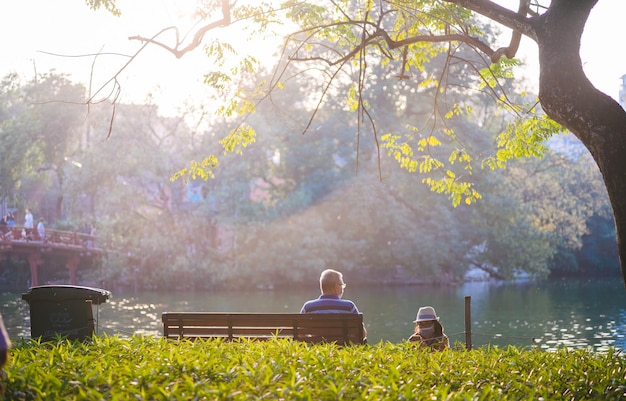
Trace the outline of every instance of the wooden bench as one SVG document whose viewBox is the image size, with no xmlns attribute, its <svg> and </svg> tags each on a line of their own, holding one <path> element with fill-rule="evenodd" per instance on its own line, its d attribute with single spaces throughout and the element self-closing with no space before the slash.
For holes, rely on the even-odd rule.
<svg viewBox="0 0 626 401">
<path fill-rule="evenodd" d="M 200 339 L 220 338 L 230 341 L 237 339 L 248 338 L 258 340 L 265 340 L 276 337 L 281 338 L 289 338 L 310 343 L 331 342 L 343 345 L 365 343 L 362 314 L 340 314 L 336 313 L 314 314 L 286 313 L 224 313 L 202 312 L 162 312 L 162 318 L 164 329 L 164 337 L 171 339 L 187 338 L 192 339 Z"/>
</svg>

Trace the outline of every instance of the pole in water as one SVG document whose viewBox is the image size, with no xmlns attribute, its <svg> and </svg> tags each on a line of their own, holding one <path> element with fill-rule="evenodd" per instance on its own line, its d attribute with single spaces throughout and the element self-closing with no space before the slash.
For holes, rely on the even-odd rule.
<svg viewBox="0 0 626 401">
<path fill-rule="evenodd" d="M 472 350 L 471 325 L 471 296 L 465 296 L 465 334 L 466 350 Z"/>
</svg>

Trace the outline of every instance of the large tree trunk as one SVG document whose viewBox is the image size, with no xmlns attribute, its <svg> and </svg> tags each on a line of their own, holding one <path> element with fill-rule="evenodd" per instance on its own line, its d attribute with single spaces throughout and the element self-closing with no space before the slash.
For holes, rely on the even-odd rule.
<svg viewBox="0 0 626 401">
<path fill-rule="evenodd" d="M 588 80 L 583 70 L 579 53 L 580 49 L 580 41 L 586 20 L 597 0 L 553 0 L 547 13 L 533 20 L 539 51 L 540 73 L 540 84 L 539 97 L 542 106 L 547 115 L 564 126 L 577 136 L 591 153 L 597 164 L 603 177 L 614 213 L 618 249 L 623 280 L 626 286 L 626 244 L 623 239 L 626 234 L 626 112 L 616 101 L 596 89 Z"/>
</svg>

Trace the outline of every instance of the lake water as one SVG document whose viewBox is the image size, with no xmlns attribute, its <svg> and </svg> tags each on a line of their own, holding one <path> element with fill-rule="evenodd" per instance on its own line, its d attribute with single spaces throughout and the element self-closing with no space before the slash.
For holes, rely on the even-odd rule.
<svg viewBox="0 0 626 401">
<path fill-rule="evenodd" d="M 363 314 L 370 344 L 386 341 L 397 343 L 404 340 L 412 333 L 415 316 L 420 306 L 431 305 L 435 308 L 452 343 L 465 341 L 465 298 L 470 296 L 472 343 L 475 348 L 487 345 L 503 347 L 512 345 L 550 350 L 563 346 L 574 348 L 591 348 L 601 352 L 612 346 L 626 351 L 626 290 L 620 278 L 606 279 L 500 283 L 469 283 L 458 286 L 419 286 L 347 287 L 343 298 L 353 300 Z M 319 296 L 319 290 L 313 285 L 308 289 L 296 288 L 283 290 L 234 292 L 163 292 L 149 291 L 133 292 L 113 291 L 109 301 L 94 307 L 98 333 L 127 336 L 137 333 L 152 335 L 162 335 L 161 313 L 165 311 L 270 312 L 298 312 L 304 301 Z M 30 337 L 30 306 L 21 299 L 21 293 L 2 293 L 0 297 L 4 319 L 11 338 Z"/>
</svg>

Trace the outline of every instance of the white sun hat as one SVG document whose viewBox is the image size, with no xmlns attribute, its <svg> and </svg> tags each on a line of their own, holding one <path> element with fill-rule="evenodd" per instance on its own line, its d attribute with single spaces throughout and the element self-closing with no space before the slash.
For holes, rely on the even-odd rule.
<svg viewBox="0 0 626 401">
<path fill-rule="evenodd" d="M 417 314 L 416 319 L 413 323 L 417 323 L 423 321 L 435 320 L 438 321 L 439 317 L 437 316 L 434 308 L 430 306 L 426 306 L 420 308 Z"/>
</svg>

